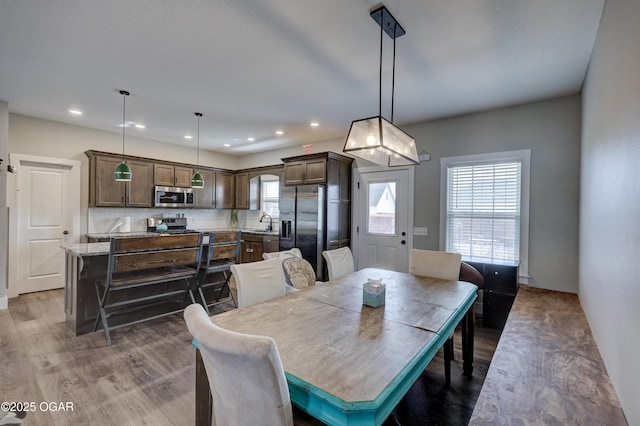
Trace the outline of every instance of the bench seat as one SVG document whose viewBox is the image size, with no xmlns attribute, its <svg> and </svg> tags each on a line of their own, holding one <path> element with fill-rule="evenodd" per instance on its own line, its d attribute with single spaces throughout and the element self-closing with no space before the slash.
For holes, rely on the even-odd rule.
<svg viewBox="0 0 640 426">
<path fill-rule="evenodd" d="M 130 325 L 183 311 L 189 302 L 196 303 L 191 288 L 197 276 L 202 244 L 202 233 L 189 233 L 185 234 L 163 235 L 144 237 L 111 238 L 106 278 L 94 280 L 99 307 L 99 312 L 92 330 L 97 331 L 101 322 L 107 345 L 111 345 L 110 330 L 123 326 Z M 154 308 L 163 301 L 176 305 L 173 309 L 156 312 Z M 122 319 L 116 323 L 110 322 L 117 315 Z M 120 297 L 115 294 L 126 294 L 126 297 Z M 146 314 L 141 317 L 130 314 Z"/>
<path fill-rule="evenodd" d="M 521 286 L 496 349 L 469 424 L 474 425 L 544 424 L 575 425 L 594 424 L 627 425 L 621 406 L 606 370 L 577 296 L 573 294 Z"/>
</svg>

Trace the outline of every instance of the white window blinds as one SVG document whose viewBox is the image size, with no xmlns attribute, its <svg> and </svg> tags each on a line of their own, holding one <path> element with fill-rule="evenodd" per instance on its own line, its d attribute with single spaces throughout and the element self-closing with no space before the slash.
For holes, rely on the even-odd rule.
<svg viewBox="0 0 640 426">
<path fill-rule="evenodd" d="M 503 162 L 499 163 L 452 166 L 447 167 L 446 234 L 446 250 L 460 253 L 465 256 L 505 260 L 519 260 L 521 201 L 521 162 Z"/>
</svg>

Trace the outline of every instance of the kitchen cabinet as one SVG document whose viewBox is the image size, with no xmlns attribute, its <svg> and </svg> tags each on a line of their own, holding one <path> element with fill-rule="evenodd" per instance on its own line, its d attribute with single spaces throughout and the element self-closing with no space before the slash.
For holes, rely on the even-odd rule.
<svg viewBox="0 0 640 426">
<path fill-rule="evenodd" d="M 300 157 L 291 157 L 287 159 L 282 159 L 284 163 L 284 185 L 323 184 L 327 182 L 327 157 L 325 152 L 320 154 L 312 154 Z"/>
<path fill-rule="evenodd" d="M 159 163 L 154 164 L 154 184 L 158 186 L 181 187 L 191 187 L 191 180 L 193 173 L 192 168 L 188 167 Z"/>
<path fill-rule="evenodd" d="M 114 176 L 114 170 L 122 161 L 122 157 L 97 154 L 87 150 L 86 155 L 90 158 L 89 181 L 89 207 L 140 207 L 145 208 L 153 206 L 153 191 L 154 171 L 153 164 L 144 160 L 126 159 L 132 171 L 132 180 L 128 182 L 115 181 Z"/>
<path fill-rule="evenodd" d="M 482 260 L 474 259 L 470 260 L 462 259 L 467 263 L 474 267 L 483 275 L 484 279 L 482 315 L 484 327 L 503 329 L 518 290 L 518 262 L 495 260 Z"/>
<path fill-rule="evenodd" d="M 235 206 L 235 177 L 234 173 L 222 172 L 215 172 L 216 177 L 215 202 L 215 208 L 222 209 L 233 209 Z"/>
<path fill-rule="evenodd" d="M 261 255 L 265 252 L 275 252 L 279 251 L 279 239 L 278 235 L 267 234 L 269 235 L 247 232 L 242 232 L 242 240 L 240 254 L 240 263 L 249 263 L 263 260 Z"/>
<path fill-rule="evenodd" d="M 249 192 L 250 194 L 249 185 L 249 172 L 242 172 L 235 175 L 235 209 L 249 209 Z"/>
<path fill-rule="evenodd" d="M 278 179 L 282 183 L 282 177 L 283 165 L 269 166 L 243 170 L 236 172 L 235 193 L 235 209 L 261 210 L 261 193 L 262 180 L 266 178 L 271 179 Z"/>
<path fill-rule="evenodd" d="M 216 180 L 216 172 L 199 169 L 199 171 L 203 177 L 204 181 L 204 188 L 194 188 L 194 208 L 215 208 L 216 202 L 215 203 Z"/>
</svg>

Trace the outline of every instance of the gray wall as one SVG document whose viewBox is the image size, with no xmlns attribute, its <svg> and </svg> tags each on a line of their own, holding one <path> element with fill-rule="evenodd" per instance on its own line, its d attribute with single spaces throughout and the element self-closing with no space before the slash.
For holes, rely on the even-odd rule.
<svg viewBox="0 0 640 426">
<path fill-rule="evenodd" d="M 439 250 L 440 188 L 440 159 L 444 157 L 526 149 L 531 149 L 530 218 L 529 273 L 529 285 L 556 290 L 577 293 L 578 245 L 579 169 L 581 100 L 579 96 L 571 96 L 550 100 L 402 127 L 417 140 L 418 152 L 424 150 L 431 154 L 431 160 L 416 167 L 414 225 L 428 228 L 428 237 L 414 236 L 414 248 Z"/>
<path fill-rule="evenodd" d="M 599 349 L 630 425 L 640 425 L 640 367 L 637 362 L 640 348 L 640 245 L 640 49 L 637 44 L 640 39 L 640 1 L 606 1 L 583 92 L 583 113 L 582 138 L 579 296 Z"/>
<path fill-rule="evenodd" d="M 7 247 L 8 243 L 8 213 L 6 192 L 7 186 L 7 165 L 9 164 L 8 157 L 8 122 L 9 118 L 8 103 L 0 100 L 0 159 L 4 160 L 0 166 L 0 247 Z M 6 292 L 7 263 L 8 255 L 8 250 L 0 250 L 0 309 L 4 309 L 7 307 Z"/>
</svg>

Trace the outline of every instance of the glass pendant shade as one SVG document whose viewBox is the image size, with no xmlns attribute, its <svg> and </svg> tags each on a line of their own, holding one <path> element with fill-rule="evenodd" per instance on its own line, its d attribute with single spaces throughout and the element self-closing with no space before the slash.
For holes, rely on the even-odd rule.
<svg viewBox="0 0 640 426">
<path fill-rule="evenodd" d="M 382 166 L 402 166 L 420 164 L 414 138 L 388 121 L 381 115 L 369 118 L 353 121 L 346 142 L 342 151 Z"/>
<path fill-rule="evenodd" d="M 202 175 L 198 172 L 197 172 L 192 176 L 191 183 L 191 187 L 194 188 L 203 188 L 204 186 L 204 180 Z"/>
<path fill-rule="evenodd" d="M 132 181 L 132 171 L 129 165 L 125 161 L 125 139 L 126 117 L 126 96 L 129 96 L 130 93 L 124 90 L 120 90 L 119 92 L 123 97 L 123 109 L 122 132 L 122 161 L 116 168 L 114 172 L 114 176 L 116 181 Z"/>
<path fill-rule="evenodd" d="M 117 166 L 115 170 L 114 175 L 116 181 L 131 181 L 132 176 L 132 172 L 131 169 L 128 164 L 123 161 Z"/>
<path fill-rule="evenodd" d="M 204 188 L 204 180 L 202 174 L 196 170 L 192 177 L 191 182 L 191 187 L 198 189 Z M 199 168 L 199 136 L 200 130 L 199 132 L 200 125 L 199 127 L 200 118 L 202 117 L 202 113 L 198 112 L 194 113 L 197 118 L 197 164 Z"/>
</svg>

